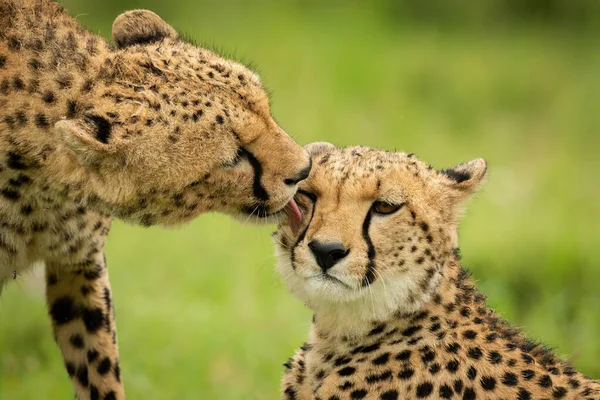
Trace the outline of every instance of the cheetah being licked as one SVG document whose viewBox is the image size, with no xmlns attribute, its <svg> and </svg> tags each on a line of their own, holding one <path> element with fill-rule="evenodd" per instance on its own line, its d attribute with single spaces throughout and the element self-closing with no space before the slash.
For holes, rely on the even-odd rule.
<svg viewBox="0 0 600 400">
<path fill-rule="evenodd" d="M 521 332 L 511 327 L 486 306 L 486 298 L 474 286 L 468 274 L 459 264 L 457 232 L 460 205 L 478 189 L 486 175 L 486 162 L 480 158 L 444 171 L 437 171 L 409 154 L 388 152 L 361 147 L 338 149 L 328 143 L 307 145 L 314 166 L 309 178 L 301 184 L 296 199 L 304 215 L 297 230 L 283 224 L 274 235 L 279 260 L 278 269 L 288 289 L 315 312 L 309 340 L 288 362 L 282 385 L 282 397 L 289 400 L 398 399 L 600 399 L 600 383 L 585 377 L 542 346 L 527 339 Z"/>
<path fill-rule="evenodd" d="M 239 64 L 182 40 L 174 29 L 153 12 L 140 10 L 124 13 L 115 20 L 112 34 L 117 47 L 83 29 L 56 3 L 48 0 L 0 0 L 0 287 L 36 262 L 46 262 L 47 300 L 55 335 L 79 399 L 123 399 L 112 299 L 103 250 L 112 216 L 144 226 L 181 224 L 206 211 L 218 211 L 237 216 L 262 220 L 282 214 L 286 204 L 297 211 L 292 200 L 298 182 L 307 176 L 310 166 L 306 153 L 275 122 L 270 114 L 268 98 L 257 75 Z"/>
</svg>

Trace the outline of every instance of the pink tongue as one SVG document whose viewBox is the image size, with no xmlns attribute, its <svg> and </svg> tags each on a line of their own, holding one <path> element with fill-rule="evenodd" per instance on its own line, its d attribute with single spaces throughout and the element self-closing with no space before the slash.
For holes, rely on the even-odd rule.
<svg viewBox="0 0 600 400">
<path fill-rule="evenodd" d="M 292 198 L 286 207 L 286 211 L 288 215 L 288 222 L 291 229 L 294 235 L 298 234 L 301 226 L 302 220 L 302 214 L 296 202 Z"/>
</svg>

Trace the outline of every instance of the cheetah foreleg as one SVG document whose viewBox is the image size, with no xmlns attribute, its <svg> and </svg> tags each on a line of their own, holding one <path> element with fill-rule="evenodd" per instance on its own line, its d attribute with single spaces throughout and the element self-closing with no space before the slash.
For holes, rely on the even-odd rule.
<svg viewBox="0 0 600 400">
<path fill-rule="evenodd" d="M 125 398 L 123 386 L 121 382 L 113 307 L 108 274 L 102 252 L 93 257 L 77 265 L 47 264 L 46 291 L 49 313 L 52 320 L 54 334 L 63 356 L 68 373 L 74 384 L 78 400 L 120 400 Z"/>
</svg>

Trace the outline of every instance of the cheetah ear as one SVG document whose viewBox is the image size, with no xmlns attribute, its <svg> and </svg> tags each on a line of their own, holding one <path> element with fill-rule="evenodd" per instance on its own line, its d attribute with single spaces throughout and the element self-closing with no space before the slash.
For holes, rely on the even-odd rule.
<svg viewBox="0 0 600 400">
<path fill-rule="evenodd" d="M 62 120 L 55 123 L 55 129 L 60 135 L 60 139 L 69 149 L 73 151 L 82 165 L 86 167 L 92 167 L 97 166 L 110 155 L 115 153 L 116 147 L 113 143 L 110 143 L 112 132 L 112 127 L 109 121 L 103 117 L 96 115 L 89 115 L 82 118 Z"/>
<path fill-rule="evenodd" d="M 178 36 L 174 28 L 153 12 L 148 10 L 132 10 L 120 14 L 115 20 L 112 27 L 112 32 L 113 38 L 118 48 L 123 48 L 134 45 L 147 44 L 159 41 L 166 38 L 177 38 Z"/>
<path fill-rule="evenodd" d="M 337 149 L 337 147 L 329 142 L 315 142 L 307 144 L 303 147 L 310 157 L 312 157 L 327 153 Z"/>
<path fill-rule="evenodd" d="M 461 202 L 467 199 L 481 187 L 485 180 L 487 168 L 487 164 L 484 159 L 478 158 L 451 168 L 439 171 L 438 172 L 442 180 L 442 185 L 449 190 L 450 197 L 456 202 Z"/>
</svg>

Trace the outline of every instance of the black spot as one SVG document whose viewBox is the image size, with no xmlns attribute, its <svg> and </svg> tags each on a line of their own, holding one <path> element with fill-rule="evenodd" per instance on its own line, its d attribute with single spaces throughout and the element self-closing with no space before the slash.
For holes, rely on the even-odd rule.
<svg viewBox="0 0 600 400">
<path fill-rule="evenodd" d="M 83 296 L 87 296 L 90 292 L 93 289 L 88 285 L 83 285 L 80 287 L 80 291 Z"/>
<path fill-rule="evenodd" d="M 367 336 L 372 336 L 377 335 L 381 333 L 385 330 L 386 326 L 385 324 L 380 324 L 374 328 L 369 332 Z"/>
<path fill-rule="evenodd" d="M 451 343 L 446 346 L 446 349 L 448 352 L 456 354 L 459 350 L 461 348 L 459 344 L 455 342 L 453 343 Z"/>
<path fill-rule="evenodd" d="M 94 349 L 89 349 L 87 353 L 87 357 L 88 363 L 91 363 L 96 360 L 99 355 L 98 351 L 97 351 Z"/>
<path fill-rule="evenodd" d="M 476 347 L 472 348 L 469 348 L 468 353 L 467 351 L 467 356 L 473 359 L 477 359 L 481 358 L 482 354 L 482 352 L 480 348 Z"/>
<path fill-rule="evenodd" d="M 20 197 L 20 193 L 14 190 L 6 188 L 5 188 L 0 192 L 2 195 L 2 196 L 9 200 L 18 200 Z"/>
<path fill-rule="evenodd" d="M 388 380 L 392 380 L 392 373 L 389 369 L 379 374 L 372 374 L 367 376 L 365 381 L 369 384 L 373 384 L 379 382 Z"/>
<path fill-rule="evenodd" d="M 33 58 L 28 61 L 28 66 L 34 71 L 36 71 L 43 67 L 42 62 L 35 58 Z"/>
<path fill-rule="evenodd" d="M 72 346 L 78 349 L 83 349 L 84 347 L 84 341 L 83 337 L 79 334 L 72 334 L 69 340 Z"/>
<path fill-rule="evenodd" d="M 546 375 L 541 376 L 539 380 L 538 381 L 539 386 L 545 388 L 551 387 L 552 385 L 552 381 L 549 375 L 546 374 Z"/>
<path fill-rule="evenodd" d="M 86 365 L 82 365 L 77 368 L 76 375 L 77 379 L 82 386 L 84 387 L 88 387 L 89 383 L 88 376 L 88 369 Z"/>
<path fill-rule="evenodd" d="M 490 376 L 483 376 L 480 381 L 480 383 L 483 389 L 489 391 L 493 390 L 496 386 L 496 379 Z"/>
<path fill-rule="evenodd" d="M 440 398 L 448 399 L 452 398 L 453 394 L 453 391 L 451 387 L 445 384 L 440 387 L 439 394 Z"/>
<path fill-rule="evenodd" d="M 398 373 L 398 378 L 404 380 L 406 380 L 410 378 L 414 375 L 414 370 L 410 368 L 406 368 Z"/>
<path fill-rule="evenodd" d="M 58 277 L 57 274 L 53 273 L 47 273 L 46 281 L 49 286 L 55 285 L 58 281 Z"/>
<path fill-rule="evenodd" d="M 67 103 L 67 108 L 66 117 L 69 118 L 73 118 L 76 116 L 77 112 L 77 102 L 73 100 L 68 100 Z"/>
<path fill-rule="evenodd" d="M 437 374 L 441 369 L 441 368 L 440 364 L 436 362 L 437 363 L 433 363 L 429 368 L 429 372 L 433 375 Z"/>
<path fill-rule="evenodd" d="M 50 104 L 54 103 L 56 99 L 55 94 L 51 91 L 45 91 L 42 96 L 42 99 L 45 103 Z"/>
<path fill-rule="evenodd" d="M 39 128 L 48 128 L 50 124 L 49 123 L 48 117 L 44 114 L 42 113 L 37 113 L 35 117 L 35 125 Z"/>
<path fill-rule="evenodd" d="M 70 362 L 66 362 L 65 365 L 65 367 L 67 371 L 69 376 L 72 377 L 75 375 L 75 368 L 74 364 Z"/>
<path fill-rule="evenodd" d="M 0 55 L 0 68 L 4 68 L 5 64 L 6 64 L 7 57 L 5 55 L 1 54 Z"/>
<path fill-rule="evenodd" d="M 367 395 L 367 391 L 362 389 L 358 390 L 353 390 L 355 391 L 351 392 L 350 397 L 352 399 L 363 399 Z"/>
<path fill-rule="evenodd" d="M 379 343 L 375 343 L 367 346 L 359 346 L 353 349 L 351 353 L 353 354 L 364 353 L 362 354 L 370 353 L 376 351 L 380 348 L 380 344 Z"/>
<path fill-rule="evenodd" d="M 453 372 L 453 373 L 457 371 L 460 365 L 458 361 L 459 360 L 454 359 L 454 360 L 449 361 L 446 366 L 446 368 L 448 371 Z"/>
<path fill-rule="evenodd" d="M 119 382 L 121 381 L 121 372 L 119 363 L 118 358 L 115 363 L 114 369 L 113 373 L 114 372 L 115 379 Z"/>
<path fill-rule="evenodd" d="M 562 387 L 556 387 L 553 391 L 553 398 L 558 399 L 562 398 L 566 395 L 567 391 L 566 388 Z"/>
<path fill-rule="evenodd" d="M 342 356 L 337 358 L 334 361 L 334 366 L 339 366 L 344 365 L 350 362 L 351 360 L 351 358 Z"/>
<path fill-rule="evenodd" d="M 432 383 L 428 382 L 424 382 L 426 383 L 419 384 L 416 389 L 416 394 L 417 398 L 425 398 L 429 396 L 433 391 L 433 387 Z"/>
<path fill-rule="evenodd" d="M 463 386 L 463 384 L 462 380 L 458 379 L 456 379 L 453 384 L 454 391 L 458 394 L 460 394 L 462 390 Z"/>
<path fill-rule="evenodd" d="M 411 352 L 410 350 L 404 350 L 396 355 L 395 359 L 403 361 L 407 360 L 410 358 Z"/>
<path fill-rule="evenodd" d="M 14 77 L 13 78 L 13 87 L 17 90 L 23 90 L 25 86 L 23 81 L 21 77 L 16 76 Z"/>
<path fill-rule="evenodd" d="M 28 204 L 23 204 L 25 205 L 21 206 L 20 213 L 25 216 L 26 216 L 30 215 L 33 211 L 33 207 L 32 206 Z"/>
<path fill-rule="evenodd" d="M 107 144 L 111 136 L 111 125 L 107 119 L 103 117 L 96 115 L 88 115 L 84 118 L 89 122 L 95 125 L 95 133 L 94 137 L 101 143 Z"/>
<path fill-rule="evenodd" d="M 491 351 L 488 356 L 488 360 L 493 364 L 497 364 L 501 362 L 502 360 L 502 358 L 501 354 L 496 351 Z"/>
<path fill-rule="evenodd" d="M 350 376 L 354 374 L 356 370 L 354 367 L 348 367 L 345 367 L 339 370 L 338 373 L 341 376 Z"/>
<path fill-rule="evenodd" d="M 517 375 L 511 372 L 506 372 L 503 377 L 502 379 L 502 383 L 507 386 L 516 386 L 518 383 L 518 379 Z"/>
<path fill-rule="evenodd" d="M 534 363 L 534 359 L 528 354 L 522 353 L 521 356 L 523 360 L 526 364 L 530 364 Z"/>
<path fill-rule="evenodd" d="M 90 385 L 90 400 L 99 400 L 99 392 L 97 387 L 93 385 Z"/>
<path fill-rule="evenodd" d="M 216 122 L 219 124 L 223 124 L 224 122 L 224 120 L 222 116 L 221 115 L 217 115 L 216 118 Z"/>
<path fill-rule="evenodd" d="M 390 353 L 388 352 L 389 353 L 384 353 L 372 360 L 372 363 L 375 365 L 382 365 L 387 363 L 389 359 Z"/>
<path fill-rule="evenodd" d="M 574 389 L 576 389 L 580 387 L 580 382 L 578 380 L 574 379 L 570 378 L 572 379 L 569 379 L 569 385 Z"/>
<path fill-rule="evenodd" d="M 84 308 L 82 314 L 82 318 L 88 332 L 93 333 L 97 331 L 101 327 L 105 317 L 102 309 L 98 308 Z"/>
<path fill-rule="evenodd" d="M 467 330 L 463 332 L 463 337 L 467 339 L 472 340 L 476 338 L 477 337 L 477 333 L 473 330 Z"/>
<path fill-rule="evenodd" d="M 380 395 L 380 400 L 397 400 L 399 395 L 397 391 L 395 390 L 388 390 Z"/>
<path fill-rule="evenodd" d="M 477 375 L 477 371 L 474 366 L 472 366 L 468 369 L 467 374 L 467 376 L 470 380 L 474 380 L 475 379 Z"/>
<path fill-rule="evenodd" d="M 50 309 L 50 313 L 53 319 L 57 325 L 61 325 L 69 322 L 76 318 L 80 315 L 80 312 L 73 302 L 73 299 L 67 296 L 65 296 L 57 299 L 52 305 Z"/>
<path fill-rule="evenodd" d="M 531 399 L 531 395 L 529 391 L 525 390 L 524 388 L 520 388 L 518 392 L 518 395 L 517 400 L 529 400 Z"/>
<path fill-rule="evenodd" d="M 476 395 L 474 390 L 472 389 L 474 388 L 466 388 L 463 394 L 463 400 L 474 400 L 476 399 Z"/>
<path fill-rule="evenodd" d="M 403 336 L 409 337 L 413 335 L 422 329 L 422 326 L 418 325 L 416 326 L 412 326 L 404 330 L 402 333 Z"/>
<path fill-rule="evenodd" d="M 528 369 L 529 370 L 524 370 L 521 372 L 521 376 L 526 380 L 530 380 L 535 377 L 535 371 Z"/>
<path fill-rule="evenodd" d="M 10 169 L 17 170 L 24 170 L 28 168 L 28 167 L 25 163 L 22 158 L 19 154 L 13 152 L 9 152 L 7 155 L 7 164 Z"/>
<path fill-rule="evenodd" d="M 288 386 L 284 391 L 284 393 L 286 397 L 287 400 L 295 400 L 296 398 L 296 394 L 295 390 L 291 387 Z"/>
<path fill-rule="evenodd" d="M 103 400 L 116 400 L 116 395 L 114 391 L 110 391 L 105 395 Z"/>
<path fill-rule="evenodd" d="M 109 372 L 112 365 L 111 361 L 108 357 L 104 357 L 99 363 L 97 367 L 97 372 L 101 375 L 105 375 Z"/>
</svg>

